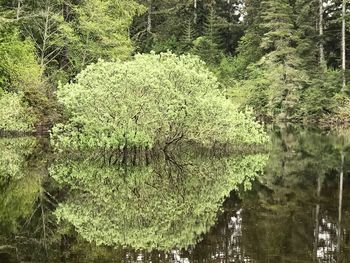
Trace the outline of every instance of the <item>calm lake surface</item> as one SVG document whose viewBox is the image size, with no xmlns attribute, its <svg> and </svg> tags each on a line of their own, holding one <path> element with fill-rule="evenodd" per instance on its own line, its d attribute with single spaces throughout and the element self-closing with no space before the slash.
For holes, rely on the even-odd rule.
<svg viewBox="0 0 350 263">
<path fill-rule="evenodd" d="M 34 138 L 0 138 L 0 262 L 176 262 L 180 263 L 207 262 L 350 262 L 350 130 L 328 130 L 294 127 L 275 127 L 270 129 L 271 144 L 266 152 L 228 156 L 223 154 L 184 150 L 165 156 L 159 156 L 153 161 L 147 161 L 147 165 L 112 165 L 119 160 L 101 154 L 76 156 L 52 153 L 47 140 Z"/>
</svg>

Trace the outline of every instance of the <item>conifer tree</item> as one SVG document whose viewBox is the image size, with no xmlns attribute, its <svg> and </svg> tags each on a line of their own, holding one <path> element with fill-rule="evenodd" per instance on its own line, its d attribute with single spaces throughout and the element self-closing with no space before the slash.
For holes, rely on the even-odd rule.
<svg viewBox="0 0 350 263">
<path fill-rule="evenodd" d="M 310 72 L 315 72 L 319 73 L 320 65 L 321 60 L 323 67 L 325 63 L 324 57 L 323 46 L 323 23 L 320 19 L 320 11 L 319 0 L 297 0 L 294 7 L 296 19 L 295 23 L 297 28 L 297 34 L 298 38 L 297 47 L 298 53 L 303 59 L 302 63 L 304 68 Z M 319 27 L 322 23 L 322 29 Z"/>
<path fill-rule="evenodd" d="M 302 60 L 298 55 L 297 48 L 298 38 L 294 24 L 292 7 L 287 0 L 268 0 L 262 2 L 262 6 L 263 10 L 262 15 L 263 25 L 266 30 L 261 43 L 261 48 L 267 53 L 258 63 L 259 68 L 263 71 L 262 76 L 266 82 L 265 92 L 267 96 L 267 108 L 268 114 L 275 118 L 284 119 L 292 119 L 296 113 L 300 99 L 300 92 L 306 84 L 308 80 L 307 74 L 302 68 Z"/>
<path fill-rule="evenodd" d="M 195 33 L 194 22 L 191 20 L 193 19 L 187 19 L 189 20 L 185 23 L 184 28 L 183 37 L 182 35 L 181 40 L 186 49 L 187 49 L 193 45 L 193 42 L 195 38 L 196 32 Z"/>
<path fill-rule="evenodd" d="M 238 79 L 244 79 L 248 78 L 248 72 L 247 67 L 252 64 L 257 62 L 261 58 L 263 54 L 262 50 L 260 46 L 264 30 L 261 25 L 261 1 L 255 0 L 246 0 L 245 3 L 245 14 L 243 21 L 243 25 L 245 29 L 244 35 L 240 38 L 239 44 L 236 50 L 237 55 L 233 58 L 233 68 L 232 77 Z"/>
<path fill-rule="evenodd" d="M 207 18 L 207 22 L 204 25 L 204 32 L 202 36 L 198 38 L 194 41 L 194 47 L 193 52 L 201 57 L 205 61 L 210 64 L 214 65 L 219 63 L 222 56 L 222 53 L 220 49 L 220 28 L 222 27 L 222 23 L 215 13 L 214 9 L 211 9 L 209 14 Z"/>
</svg>

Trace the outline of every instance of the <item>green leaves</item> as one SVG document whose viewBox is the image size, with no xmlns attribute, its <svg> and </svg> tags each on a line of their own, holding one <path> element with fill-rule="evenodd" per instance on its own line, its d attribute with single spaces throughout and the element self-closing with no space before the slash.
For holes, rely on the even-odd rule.
<svg viewBox="0 0 350 263">
<path fill-rule="evenodd" d="M 22 97 L 20 94 L 3 92 L 5 93 L 0 94 L 0 131 L 10 131 L 25 132 L 29 132 L 34 130 L 34 124 L 36 120 L 35 116 L 27 104 L 22 101 Z"/>
<path fill-rule="evenodd" d="M 33 44 L 29 40 L 24 41 L 20 41 L 18 32 L 14 31 L 6 32 L 3 29 L 0 33 L 0 88 L 4 90 L 13 91 L 26 91 L 36 87 L 40 84 L 41 74 L 42 72 L 36 61 L 35 52 Z"/>
<path fill-rule="evenodd" d="M 33 43 L 27 40 L 24 41 L 20 40 L 18 32 L 14 30 L 6 31 L 1 30 L 0 35 L 0 122 L 0 130 L 11 131 L 18 131 L 22 132 L 33 131 L 35 122 L 37 119 L 38 113 L 34 111 L 34 107 L 29 107 L 29 103 L 33 106 L 34 101 L 40 100 L 37 96 L 40 92 L 42 70 L 37 63 Z"/>
<path fill-rule="evenodd" d="M 124 0 L 121 1 L 109 0 L 98 1 L 94 0 L 86 0 L 79 4 L 71 5 L 72 11 L 74 15 L 71 20 L 63 22 L 59 27 L 61 45 L 67 48 L 67 58 L 72 66 L 74 71 L 78 72 L 84 68 L 89 64 L 96 62 L 100 58 L 112 60 L 113 59 L 125 59 L 130 56 L 132 49 L 132 44 L 130 40 L 128 30 L 134 16 L 144 11 L 143 7 L 134 1 Z"/>
<path fill-rule="evenodd" d="M 260 126 L 244 113 L 238 112 L 235 107 L 218 89 L 218 83 L 214 75 L 206 68 L 204 63 L 196 57 L 188 55 L 179 57 L 170 53 L 163 53 L 159 55 L 152 54 L 135 56 L 134 60 L 126 62 L 105 62 L 101 61 L 88 67 L 78 75 L 75 82 L 59 88 L 58 95 L 59 100 L 66 108 L 70 117 L 68 123 L 55 126 L 52 131 L 52 138 L 58 147 L 85 147 L 89 148 L 100 147 L 107 147 L 116 148 L 128 146 L 133 147 L 147 147 L 168 145 L 181 139 L 195 142 L 208 146 L 218 143 L 239 144 L 260 144 L 266 142 L 267 138 Z"/>
<path fill-rule="evenodd" d="M 217 214 L 224 200 L 233 189 L 237 189 L 242 185 L 247 188 L 264 167 L 268 157 L 264 154 L 225 157 L 203 156 L 189 150 L 181 149 L 176 157 L 166 158 L 162 157 L 154 161 L 148 166 L 109 166 L 94 160 L 59 160 L 51 168 L 51 175 L 63 185 L 68 185 L 71 189 L 69 197 L 64 203 L 60 204 L 55 213 L 58 218 L 73 224 L 79 234 L 85 239 L 100 245 L 131 247 L 149 251 L 153 249 L 168 250 L 175 248 L 186 248 L 196 243 L 209 229 L 215 222 Z"/>
</svg>

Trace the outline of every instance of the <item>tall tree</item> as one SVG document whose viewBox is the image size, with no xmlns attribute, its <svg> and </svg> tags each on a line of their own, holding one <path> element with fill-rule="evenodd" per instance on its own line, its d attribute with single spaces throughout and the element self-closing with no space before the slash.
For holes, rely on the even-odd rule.
<svg viewBox="0 0 350 263">
<path fill-rule="evenodd" d="M 123 1 L 111 0 L 86 0 L 78 4 L 71 3 L 72 17 L 73 18 L 61 25 L 59 29 L 62 37 L 60 45 L 67 48 L 67 57 L 73 71 L 73 73 L 77 73 L 87 65 L 98 60 L 99 58 L 110 59 L 125 59 L 131 54 L 132 48 L 132 44 L 129 35 L 129 27 L 134 16 L 144 9 L 134 1 L 122 0 Z"/>
<path fill-rule="evenodd" d="M 323 4 L 323 0 L 319 0 L 319 21 L 318 25 L 319 29 L 319 36 L 320 40 L 319 47 L 319 62 L 321 67 L 324 67 L 325 65 L 324 47 L 323 40 L 324 34 L 323 21 L 324 11 Z"/>
<path fill-rule="evenodd" d="M 263 26 L 267 29 L 262 39 L 261 48 L 265 51 L 266 55 L 259 61 L 258 65 L 262 71 L 261 77 L 267 81 L 267 86 L 265 87 L 268 100 L 266 107 L 269 115 L 284 119 L 290 119 L 296 113 L 300 99 L 300 93 L 308 79 L 307 73 L 302 68 L 302 61 L 297 52 L 297 44 L 299 40 L 294 26 L 293 15 L 293 9 L 288 0 L 268 0 L 262 2 L 262 11 Z M 259 81 L 256 84 L 260 86 Z"/>
<path fill-rule="evenodd" d="M 343 80 L 342 85 L 342 90 L 345 91 L 346 87 L 346 74 L 345 76 L 346 68 L 346 2 L 348 1 L 344 0 L 342 2 L 342 45 L 341 43 L 342 49 L 342 76 Z"/>
<path fill-rule="evenodd" d="M 194 14 L 194 18 L 193 18 L 195 25 L 197 22 L 198 15 L 197 12 L 197 8 L 198 4 L 197 0 L 194 0 L 193 2 Z"/>
<path fill-rule="evenodd" d="M 34 123 L 42 112 L 43 106 L 47 104 L 42 84 L 42 69 L 38 64 L 33 43 L 28 39 L 24 41 L 20 39 L 18 31 L 10 27 L 0 31 L 0 102 L 1 106 L 0 113 L 0 130 L 14 130 L 23 131 L 33 130 Z"/>
</svg>

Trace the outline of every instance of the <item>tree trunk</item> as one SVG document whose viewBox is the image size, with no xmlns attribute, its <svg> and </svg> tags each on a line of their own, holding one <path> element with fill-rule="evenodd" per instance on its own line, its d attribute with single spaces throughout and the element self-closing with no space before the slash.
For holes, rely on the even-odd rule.
<svg viewBox="0 0 350 263">
<path fill-rule="evenodd" d="M 319 46 L 320 66 L 323 67 L 325 66 L 324 46 L 323 41 L 324 30 L 323 25 L 323 15 L 324 11 L 323 6 L 323 0 L 319 0 L 319 35 L 320 41 Z"/>
<path fill-rule="evenodd" d="M 152 28 L 152 16 L 151 18 L 152 10 L 152 0 L 147 1 L 149 2 L 148 10 L 147 21 L 147 31 L 150 35 L 151 34 Z"/>
<path fill-rule="evenodd" d="M 20 16 L 21 10 L 22 5 L 21 7 L 22 0 L 18 0 L 17 2 L 16 15 L 16 19 L 18 20 Z"/>
<path fill-rule="evenodd" d="M 338 210 L 338 220 L 337 239 L 337 246 L 338 258 L 340 257 L 341 247 L 341 232 L 342 232 L 341 228 L 342 214 L 342 208 L 343 190 L 343 186 L 344 168 L 344 161 L 345 157 L 343 152 L 341 152 L 341 167 L 340 172 L 339 187 L 339 191 Z"/>
<path fill-rule="evenodd" d="M 49 32 L 49 24 L 50 8 L 48 4 L 49 3 L 46 3 L 45 18 L 44 30 L 42 40 L 42 44 L 40 52 L 41 52 L 40 57 L 40 64 L 43 69 L 45 65 L 45 54 L 47 49 L 47 45 Z"/>
<path fill-rule="evenodd" d="M 346 77 L 345 73 L 346 69 L 346 22 L 345 18 L 346 12 L 346 0 L 343 0 L 342 7 L 342 76 L 343 80 L 342 91 L 345 91 L 346 87 Z"/>
<path fill-rule="evenodd" d="M 320 199 L 322 184 L 323 179 L 322 181 L 321 175 L 319 175 L 317 181 L 317 189 L 316 193 L 317 197 L 317 203 L 315 209 L 315 219 L 314 238 L 314 259 L 316 263 L 317 261 L 317 255 L 319 239 L 319 226 L 320 208 L 319 199 Z"/>
<path fill-rule="evenodd" d="M 198 15 L 197 14 L 197 0 L 194 0 L 194 24 L 198 23 L 197 22 Z"/>
</svg>

